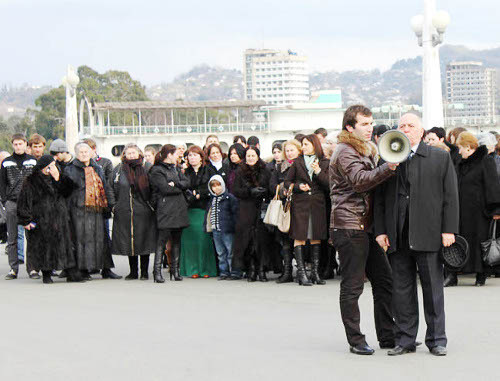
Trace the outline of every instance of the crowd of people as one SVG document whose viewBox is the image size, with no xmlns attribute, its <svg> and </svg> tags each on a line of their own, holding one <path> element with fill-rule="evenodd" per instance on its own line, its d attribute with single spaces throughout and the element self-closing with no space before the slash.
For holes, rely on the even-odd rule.
<svg viewBox="0 0 500 381">
<path fill-rule="evenodd" d="M 400 164 L 384 163 L 377 150 L 377 141 L 390 127 L 381 125 L 374 127 L 372 113 L 367 107 L 356 105 L 346 109 L 341 132 L 334 141 L 328 139 L 328 130 L 321 128 L 310 134 L 299 134 L 287 141 L 274 144 L 268 158 L 261 153 L 258 137 L 235 136 L 232 144 L 225 153 L 216 135 L 208 136 L 204 147 L 164 144 L 158 152 L 150 146 L 144 150 L 132 143 L 125 145 L 119 164 L 113 168 L 111 160 L 98 156 L 95 140 L 88 139 L 78 142 L 72 151 L 61 138 L 53 141 L 47 149 L 45 139 L 36 133 L 27 140 L 23 134 L 12 135 L 12 153 L 0 152 L 0 195 L 5 219 L 4 236 L 10 269 L 6 280 L 18 278 L 20 264 L 25 263 L 29 277 L 51 284 L 55 275 L 70 282 L 90 281 L 98 272 L 104 279 L 121 279 L 114 271 L 113 255 L 127 256 L 131 270 L 124 280 L 149 280 L 150 256 L 154 254 L 152 273 L 154 282 L 165 283 L 163 275 L 167 267 L 170 280 L 182 281 L 184 277 L 267 282 L 269 273 L 279 274 L 276 284 L 296 282 L 301 286 L 323 285 L 336 274 L 341 274 L 340 306 L 351 353 L 373 354 L 360 330 L 358 300 L 367 279 L 372 282 L 377 333 L 381 348 L 393 348 L 392 355 L 414 352 L 418 315 L 418 301 L 416 295 L 416 268 L 422 281 L 427 326 L 426 344 L 434 355 L 446 354 L 445 348 L 443 287 L 457 286 L 459 274 L 475 273 L 477 286 L 484 286 L 488 277 L 500 274 L 500 270 L 486 266 L 481 257 L 481 243 L 489 237 L 492 221 L 500 218 L 500 137 L 490 132 L 476 136 L 462 128 L 455 128 L 446 135 L 444 128 L 436 127 L 424 131 L 419 117 L 412 114 L 403 115 L 397 128 L 408 136 L 413 150 L 407 160 Z M 470 259 L 460 272 L 445 272 L 438 254 L 440 247 L 454 244 L 456 233 L 465 237 L 470 247 Z M 285 233 L 262 221 L 272 198 L 291 202 L 289 231 Z M 24 233 L 27 245 L 24 257 Z"/>
</svg>

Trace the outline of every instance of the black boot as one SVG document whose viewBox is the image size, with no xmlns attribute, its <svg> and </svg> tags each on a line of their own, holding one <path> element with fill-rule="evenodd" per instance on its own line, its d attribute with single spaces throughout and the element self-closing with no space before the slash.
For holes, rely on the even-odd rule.
<svg viewBox="0 0 500 381">
<path fill-rule="evenodd" d="M 63 270 L 66 271 L 66 281 L 69 282 L 84 282 L 85 280 L 84 278 L 78 269 L 75 267 L 76 268 L 67 269 Z M 91 276 L 89 275 L 88 275 L 89 277 Z"/>
<path fill-rule="evenodd" d="M 247 281 L 250 282 L 255 282 L 257 279 L 257 273 L 255 263 L 255 261 L 253 257 L 250 259 L 250 263 L 247 275 Z"/>
<path fill-rule="evenodd" d="M 149 264 L 149 255 L 141 255 L 140 258 L 141 274 L 140 279 L 143 280 L 148 280 L 149 278 L 148 272 Z"/>
<path fill-rule="evenodd" d="M 52 275 L 52 271 L 50 270 L 48 271 L 42 271 L 42 275 L 43 283 L 46 284 L 52 284 L 53 282 L 51 275 Z"/>
<path fill-rule="evenodd" d="M 138 279 L 138 257 L 136 256 L 129 256 L 128 259 L 129 260 L 130 274 L 125 277 L 125 280 L 134 280 Z"/>
<path fill-rule="evenodd" d="M 323 285 L 327 283 L 326 282 L 320 278 L 318 270 L 319 270 L 320 257 L 321 249 L 321 245 L 319 244 L 315 244 L 317 245 L 312 245 L 312 261 L 311 278 L 311 282 L 319 285 Z"/>
<path fill-rule="evenodd" d="M 457 285 L 458 281 L 457 278 L 457 274 L 454 272 L 449 272 L 446 278 L 445 278 L 443 286 L 446 287 L 458 286 Z"/>
<path fill-rule="evenodd" d="M 485 273 L 477 273 L 476 275 L 476 279 L 475 286 L 484 286 L 486 281 L 486 277 Z"/>
<path fill-rule="evenodd" d="M 259 264 L 259 266 L 258 277 L 261 282 L 268 282 L 267 275 L 266 277 L 266 272 L 264 268 L 263 264 Z"/>
<path fill-rule="evenodd" d="M 304 250 L 305 246 L 303 245 L 299 245 L 301 246 L 295 246 L 294 249 L 294 253 L 297 264 L 297 277 L 299 285 L 307 286 L 311 286 L 312 284 L 308 278 L 305 270 L 304 259 Z"/>
<path fill-rule="evenodd" d="M 118 275 L 111 270 L 112 269 L 106 268 L 108 269 L 102 269 L 101 274 L 103 279 L 120 279 L 123 277 L 119 275 Z"/>
<path fill-rule="evenodd" d="M 170 274 L 170 280 L 172 280 L 172 276 L 173 277 L 175 281 L 182 281 L 184 277 L 180 276 L 180 269 L 179 271 L 180 263 L 180 244 L 172 244 L 171 257 L 171 261 L 172 261 L 171 265 Z"/>
<path fill-rule="evenodd" d="M 162 270 L 162 259 L 164 252 L 164 245 L 159 245 L 156 250 L 154 258 L 153 275 L 155 284 L 156 283 L 164 283 L 165 281 L 163 277 L 161 272 Z"/>
<path fill-rule="evenodd" d="M 292 260 L 292 254 L 290 250 L 290 247 L 285 247 L 287 248 L 283 248 L 283 255 L 284 269 L 283 273 L 276 281 L 277 284 L 293 282 L 293 278 L 292 271 L 293 273 Z"/>
</svg>

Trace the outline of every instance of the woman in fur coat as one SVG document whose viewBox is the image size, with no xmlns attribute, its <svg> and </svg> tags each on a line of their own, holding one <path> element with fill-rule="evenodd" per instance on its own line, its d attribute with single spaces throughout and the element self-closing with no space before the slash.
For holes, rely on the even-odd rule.
<svg viewBox="0 0 500 381">
<path fill-rule="evenodd" d="M 44 155 L 38 161 L 32 174 L 28 176 L 23 184 L 19 197 L 17 207 L 18 223 L 24 226 L 27 232 L 27 257 L 32 269 L 42 269 L 43 283 L 49 284 L 53 283 L 51 276 L 53 270 L 67 270 L 68 274 L 67 280 L 68 282 L 81 280 L 76 271 L 76 262 L 72 244 L 68 210 L 65 198 L 72 192 L 72 182 L 65 176 L 60 174 L 52 156 Z"/>
</svg>

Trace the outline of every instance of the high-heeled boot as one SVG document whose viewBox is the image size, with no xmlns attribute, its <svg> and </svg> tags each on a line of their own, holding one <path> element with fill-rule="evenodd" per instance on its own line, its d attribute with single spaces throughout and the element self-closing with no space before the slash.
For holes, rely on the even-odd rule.
<svg viewBox="0 0 500 381">
<path fill-rule="evenodd" d="M 255 259 L 252 257 L 250 260 L 249 271 L 248 269 L 247 277 L 247 281 L 250 282 L 255 282 L 257 278 L 257 275 L 255 263 Z"/>
<path fill-rule="evenodd" d="M 446 287 L 448 287 L 457 286 L 458 282 L 457 275 L 457 273 L 449 271 L 445 279 L 443 286 Z"/>
<path fill-rule="evenodd" d="M 143 280 L 148 280 L 149 278 L 148 272 L 149 262 L 149 255 L 141 255 L 140 258 L 140 264 L 141 272 L 140 279 Z"/>
<path fill-rule="evenodd" d="M 183 278 L 180 274 L 180 269 L 179 271 L 180 263 L 180 244 L 174 245 L 176 244 L 172 244 L 171 257 L 170 279 L 171 281 L 173 276 L 175 281 L 181 281 L 184 279 Z"/>
<path fill-rule="evenodd" d="M 283 255 L 284 269 L 283 273 L 276 281 L 277 284 L 293 282 L 293 277 L 292 273 L 293 269 L 292 264 L 292 254 L 290 250 L 290 247 L 285 247 L 287 248 L 283 248 Z"/>
<path fill-rule="evenodd" d="M 261 282 L 268 282 L 267 275 L 266 277 L 266 272 L 262 263 L 259 264 L 258 277 Z"/>
<path fill-rule="evenodd" d="M 294 246 L 294 253 L 297 264 L 297 277 L 299 285 L 307 286 L 311 286 L 312 284 L 310 280 L 308 278 L 305 270 L 304 257 L 304 250 L 305 246 L 304 245 Z"/>
<path fill-rule="evenodd" d="M 165 281 L 163 277 L 161 272 L 162 268 L 162 258 L 164 250 L 163 245 L 159 245 L 155 251 L 154 262 L 153 272 L 154 280 L 155 283 L 164 283 Z"/>
<path fill-rule="evenodd" d="M 317 245 L 312 245 L 312 261 L 311 278 L 311 282 L 314 284 L 322 285 L 326 284 L 325 280 L 321 279 L 319 275 L 319 268 L 321 249 L 321 245 L 319 244 L 315 244 Z"/>
</svg>

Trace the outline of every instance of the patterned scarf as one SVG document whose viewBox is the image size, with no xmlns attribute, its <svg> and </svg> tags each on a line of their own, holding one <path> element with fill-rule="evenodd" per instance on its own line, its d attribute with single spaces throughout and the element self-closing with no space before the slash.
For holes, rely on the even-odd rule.
<svg viewBox="0 0 500 381">
<path fill-rule="evenodd" d="M 107 198 L 106 197 L 103 184 L 101 179 L 96 172 L 91 166 L 86 166 L 88 167 L 84 167 L 85 179 L 85 207 L 93 209 L 99 212 L 108 206 Z"/>
</svg>

